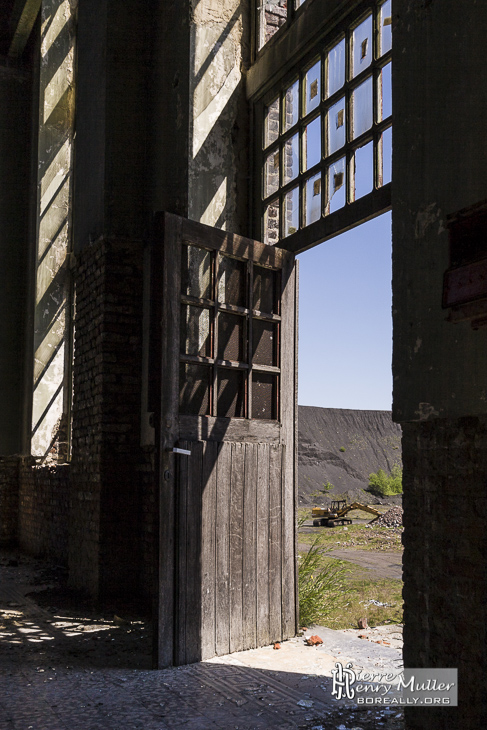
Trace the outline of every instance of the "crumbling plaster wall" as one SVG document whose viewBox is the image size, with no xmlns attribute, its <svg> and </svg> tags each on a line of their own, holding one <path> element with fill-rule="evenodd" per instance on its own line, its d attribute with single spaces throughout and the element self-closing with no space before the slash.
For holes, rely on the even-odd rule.
<svg viewBox="0 0 487 730">
<path fill-rule="evenodd" d="M 248 133 L 249 115 L 244 86 L 244 75 L 250 61 L 250 0 L 192 0 L 190 31 L 190 70 L 188 204 L 188 217 L 215 227 L 238 233 L 245 233 L 248 225 L 247 214 L 249 159 Z"/>
</svg>

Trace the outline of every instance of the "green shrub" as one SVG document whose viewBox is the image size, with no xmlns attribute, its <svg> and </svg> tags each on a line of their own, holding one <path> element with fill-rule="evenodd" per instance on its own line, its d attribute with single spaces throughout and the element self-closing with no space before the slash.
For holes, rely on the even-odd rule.
<svg viewBox="0 0 487 730">
<path fill-rule="evenodd" d="M 390 475 L 388 475 L 380 468 L 377 473 L 371 473 L 369 476 L 369 480 L 368 491 L 377 496 L 385 497 L 400 494 L 402 494 L 402 468 L 397 465 L 392 467 Z"/>
<path fill-rule="evenodd" d="M 339 452 L 344 452 L 346 451 L 345 447 L 341 446 L 339 450 L 341 451 Z"/>
<path fill-rule="evenodd" d="M 341 560 L 327 559 L 327 553 L 332 549 L 322 546 L 321 537 L 317 536 L 307 553 L 299 557 L 299 616 L 300 624 L 306 626 L 310 624 L 323 622 L 327 619 L 331 612 L 344 605 L 348 599 L 350 591 L 345 581 L 346 577 L 350 571 Z"/>
</svg>

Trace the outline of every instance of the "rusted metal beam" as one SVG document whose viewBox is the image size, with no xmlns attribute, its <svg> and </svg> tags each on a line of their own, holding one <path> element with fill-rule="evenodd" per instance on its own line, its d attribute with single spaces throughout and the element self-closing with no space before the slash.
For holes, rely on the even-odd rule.
<svg viewBox="0 0 487 730">
<path fill-rule="evenodd" d="M 22 53 L 25 48 L 40 9 L 42 0 L 16 0 L 12 12 L 10 24 L 11 25 L 12 39 L 8 54 L 9 58 L 18 58 Z"/>
</svg>

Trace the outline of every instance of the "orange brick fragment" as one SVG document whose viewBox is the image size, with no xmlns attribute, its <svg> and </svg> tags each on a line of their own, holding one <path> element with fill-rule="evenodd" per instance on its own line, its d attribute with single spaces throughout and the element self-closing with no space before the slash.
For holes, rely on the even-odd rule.
<svg viewBox="0 0 487 730">
<path fill-rule="evenodd" d="M 307 640 L 307 644 L 310 646 L 318 645 L 323 644 L 323 640 L 317 635 L 316 635 L 309 637 Z"/>
</svg>

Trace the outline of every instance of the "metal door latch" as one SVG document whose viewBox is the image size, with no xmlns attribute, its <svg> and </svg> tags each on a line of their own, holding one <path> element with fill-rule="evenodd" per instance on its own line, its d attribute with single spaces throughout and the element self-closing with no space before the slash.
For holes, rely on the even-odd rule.
<svg viewBox="0 0 487 730">
<path fill-rule="evenodd" d="M 173 453 L 175 453 L 189 456 L 191 455 L 191 451 L 189 450 L 176 447 L 175 446 L 172 450 Z"/>
</svg>

